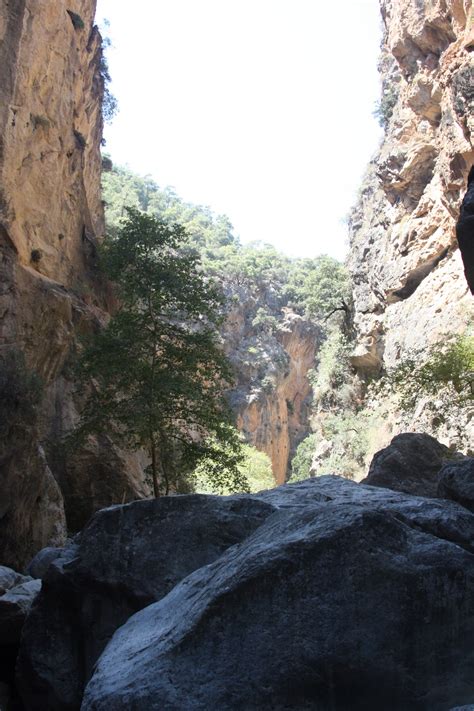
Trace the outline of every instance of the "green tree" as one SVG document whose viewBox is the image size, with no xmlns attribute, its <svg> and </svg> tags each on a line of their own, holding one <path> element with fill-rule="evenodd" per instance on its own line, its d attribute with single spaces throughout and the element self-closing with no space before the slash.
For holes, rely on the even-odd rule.
<svg viewBox="0 0 474 711">
<path fill-rule="evenodd" d="M 309 435 L 301 441 L 297 448 L 294 456 L 291 462 L 291 476 L 289 480 L 291 482 L 301 481 L 311 477 L 311 468 L 313 456 L 316 449 L 317 441 L 317 435 L 313 433 Z"/>
<path fill-rule="evenodd" d="M 272 471 L 271 460 L 267 454 L 258 450 L 251 445 L 243 444 L 242 449 L 243 458 L 238 466 L 242 476 L 248 484 L 248 490 L 252 493 L 275 487 L 275 481 Z M 232 493 L 228 483 L 228 477 L 222 467 L 216 467 L 215 462 L 203 459 L 199 464 L 194 473 L 195 488 L 198 493 L 213 494 L 227 494 Z"/>
<path fill-rule="evenodd" d="M 225 471 L 229 489 L 242 490 L 247 485 L 238 467 L 241 457 L 239 437 L 231 425 L 229 412 L 222 394 L 224 384 L 232 380 L 232 373 L 219 345 L 216 329 L 221 319 L 223 299 L 219 289 L 200 272 L 198 259 L 194 251 L 186 250 L 186 234 L 182 226 L 168 224 L 161 219 L 129 208 L 126 218 L 112 236 L 106 239 L 102 251 L 102 262 L 105 272 L 116 286 L 120 307 L 107 326 L 91 339 L 80 360 L 80 371 L 83 381 L 93 383 L 93 389 L 84 409 L 77 436 L 106 431 L 113 438 L 129 447 L 147 449 L 151 462 L 150 469 L 155 497 L 169 492 L 179 473 L 193 470 L 200 459 L 206 458 Z"/>
</svg>

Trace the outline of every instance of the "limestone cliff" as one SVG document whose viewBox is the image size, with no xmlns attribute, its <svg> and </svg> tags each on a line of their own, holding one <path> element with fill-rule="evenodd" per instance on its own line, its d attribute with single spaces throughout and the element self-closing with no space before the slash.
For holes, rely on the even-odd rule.
<svg viewBox="0 0 474 711">
<path fill-rule="evenodd" d="M 46 387 L 39 417 L 27 432 L 17 433 L 0 452 L 0 533 L 2 562 L 20 566 L 34 551 L 49 543 L 60 544 L 65 537 L 64 494 L 70 519 L 83 523 L 92 510 L 117 498 L 116 482 L 113 493 L 97 480 L 97 451 L 91 454 L 78 479 L 73 457 L 85 458 L 84 452 L 73 454 L 70 467 L 65 461 L 64 452 L 52 458 L 49 446 L 67 418 L 75 418 L 75 408 L 65 366 L 78 333 L 91 329 L 105 317 L 106 295 L 95 273 L 95 242 L 103 234 L 103 214 L 100 189 L 100 144 L 102 133 L 101 103 L 104 85 L 100 67 L 101 38 L 94 24 L 95 0 L 16 0 L 0 5 L 0 245 L 1 252 L 0 321 L 0 352 L 25 353 L 27 366 L 38 373 Z M 80 515 L 75 510 L 74 495 L 79 489 L 95 503 Z M 138 491 L 122 470 L 121 499 Z M 98 442 L 89 445 L 99 451 L 102 445 Z"/>
<path fill-rule="evenodd" d="M 271 289 L 266 289 L 255 284 L 254 289 L 233 287 L 229 284 L 228 289 L 232 291 L 234 305 L 227 318 L 222 334 L 226 351 L 235 369 L 237 381 L 230 395 L 230 403 L 237 415 L 237 426 L 248 442 L 269 455 L 277 484 L 285 483 L 291 458 L 298 444 L 309 433 L 309 418 L 312 389 L 308 377 L 308 371 L 314 366 L 315 354 L 322 335 L 318 326 L 283 305 L 281 297 Z M 271 324 L 259 324 L 255 321 L 256 315 L 263 305 L 273 314 Z"/>
<path fill-rule="evenodd" d="M 462 333 L 473 317 L 473 302 L 466 283 L 455 237 L 455 226 L 470 167 L 474 161 L 474 64 L 472 54 L 474 47 L 473 9 L 471 0 L 381 0 L 384 33 L 380 66 L 383 92 L 379 111 L 386 125 L 385 136 L 379 151 L 370 164 L 361 191 L 359 202 L 351 217 L 351 246 L 349 262 L 353 283 L 356 346 L 351 359 L 360 376 L 376 374 L 395 365 L 411 351 L 422 354 L 424 349 L 454 333 Z M 456 413 L 440 422 L 421 401 L 417 411 L 405 419 L 391 411 L 385 439 L 401 429 L 422 429 L 436 435 L 446 444 L 465 447 L 474 441 L 473 425 L 468 415 L 458 422 Z"/>
</svg>

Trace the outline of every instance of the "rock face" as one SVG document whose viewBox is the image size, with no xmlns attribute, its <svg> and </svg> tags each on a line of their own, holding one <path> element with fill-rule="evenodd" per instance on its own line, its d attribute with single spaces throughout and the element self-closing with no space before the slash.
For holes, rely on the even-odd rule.
<svg viewBox="0 0 474 711">
<path fill-rule="evenodd" d="M 0 565 L 0 708 L 7 711 L 12 708 L 9 703 L 13 694 L 14 670 L 19 647 L 21 632 L 27 615 L 41 587 L 41 581 L 30 577 L 21 575 L 9 568 Z"/>
<path fill-rule="evenodd" d="M 25 447 L 17 438 L 9 438 L 9 448 L 2 448 L 0 491 L 0 561 L 20 568 L 37 550 L 48 544 L 61 545 L 64 539 L 64 496 L 68 515 L 72 510 L 70 488 L 79 487 L 87 491 L 87 508 L 72 525 L 82 525 L 97 507 L 142 495 L 147 487 L 120 467 L 116 467 L 118 486 L 97 490 L 97 463 L 106 459 L 107 447 L 98 442 L 66 461 L 51 455 L 53 444 L 67 422 L 78 416 L 70 382 L 65 381 L 67 360 L 79 334 L 97 327 L 104 319 L 107 300 L 104 286 L 98 281 L 95 264 L 96 244 L 104 230 L 100 188 L 100 144 L 102 132 L 101 106 L 103 86 L 100 63 L 102 39 L 93 24 L 96 0 L 75 0 L 71 5 L 63 0 L 17 0 L 0 6 L 0 346 L 2 355 L 10 350 L 24 352 L 28 368 L 37 372 L 46 387 L 39 418 Z M 87 460 L 78 479 L 77 463 Z M 12 550 L 11 540 L 15 541 L 16 551 Z"/>
<path fill-rule="evenodd" d="M 465 277 L 470 289 L 471 293 L 474 294 L 474 166 L 469 173 L 467 191 L 461 206 L 460 217 L 456 226 L 456 235 L 461 254 L 463 260 Z"/>
<path fill-rule="evenodd" d="M 236 371 L 238 381 L 230 395 L 230 402 L 237 416 L 237 426 L 249 443 L 268 454 L 271 460 L 273 472 L 277 484 L 283 484 L 287 478 L 290 460 L 298 444 L 310 431 L 309 420 L 312 389 L 307 374 L 314 365 L 315 355 L 321 340 L 321 330 L 315 324 L 282 305 L 277 295 L 270 290 L 256 287 L 251 291 L 245 287 L 229 289 L 235 305 L 228 316 L 223 331 L 226 352 Z M 254 318 L 262 307 L 267 310 L 274 323 L 271 327 L 255 325 Z"/>
<path fill-rule="evenodd" d="M 276 509 L 272 504 L 245 496 L 224 498 L 194 495 L 139 502 L 104 510 L 95 515 L 80 537 L 79 542 L 67 547 L 59 556 L 53 551 L 49 556 L 51 561 L 43 579 L 43 589 L 25 627 L 18 665 L 19 685 L 27 709 L 79 709 L 84 686 L 90 677 L 94 665 L 111 636 L 132 614 L 167 594 L 180 580 L 196 569 L 211 563 L 227 549 L 248 537 Z"/>
<path fill-rule="evenodd" d="M 358 485 L 336 477 L 323 477 L 266 493 L 279 509 L 239 545 L 229 548 L 214 562 L 189 575 L 161 600 L 134 615 L 115 634 L 99 660 L 81 706 L 84 711 L 143 709 L 285 709 L 358 710 L 375 708 L 438 711 L 473 702 L 474 583 L 473 514 L 454 503 L 414 497 L 379 488 Z"/>
<path fill-rule="evenodd" d="M 440 472 L 446 462 L 454 458 L 457 455 L 429 435 L 418 433 L 404 433 L 393 438 L 389 446 L 376 453 L 371 463 L 368 475 L 361 483 L 371 485 L 420 496 L 436 497 L 438 493 L 438 485 Z"/>
<path fill-rule="evenodd" d="M 381 148 L 368 168 L 359 203 L 351 218 L 351 246 L 349 262 L 354 288 L 356 344 L 351 360 L 362 376 L 394 366 L 411 351 L 422 353 L 429 346 L 465 329 L 474 316 L 474 304 L 463 273 L 463 266 L 455 235 L 455 226 L 469 171 L 474 161 L 473 136 L 474 68 L 472 54 L 474 40 L 471 3 L 455 0 L 419 2 L 415 0 L 380 0 L 385 29 L 380 66 L 383 84 L 381 112 L 385 119 L 386 131 Z M 474 433 L 468 419 L 456 422 L 456 414 L 443 424 L 425 417 L 421 408 L 411 416 L 410 429 L 428 431 L 449 444 L 468 446 L 474 440 Z M 409 423 L 394 422 L 392 432 L 396 432 Z"/>
<path fill-rule="evenodd" d="M 474 513 L 474 458 L 467 458 L 457 462 L 449 462 L 444 465 L 439 474 L 438 495 L 457 502 Z"/>
</svg>

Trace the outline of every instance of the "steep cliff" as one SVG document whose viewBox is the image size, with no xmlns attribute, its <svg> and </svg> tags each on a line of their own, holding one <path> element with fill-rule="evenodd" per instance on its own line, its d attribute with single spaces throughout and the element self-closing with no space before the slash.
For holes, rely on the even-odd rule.
<svg viewBox="0 0 474 711">
<path fill-rule="evenodd" d="M 78 477 L 77 458 L 84 463 L 85 451 L 65 456 L 63 451 L 52 454 L 54 438 L 75 415 L 75 406 L 65 365 L 78 333 L 88 331 L 105 318 L 106 296 L 95 271 L 95 244 L 104 231 L 100 186 L 100 144 L 102 133 L 101 105 L 103 90 L 101 67 L 101 38 L 94 24 L 95 0 L 18 0 L 0 5 L 0 237 L 1 263 L 0 312 L 0 355 L 25 353 L 27 368 L 37 372 L 45 387 L 39 413 L 27 432 L 18 426 L 2 447 L 0 489 L 0 559 L 7 564 L 21 565 L 34 551 L 49 543 L 59 544 L 65 539 L 64 497 L 70 522 L 80 524 L 99 506 L 138 493 L 124 469 L 117 466 L 113 487 L 97 480 L 101 442 L 89 443 L 90 454 Z M 83 515 L 75 510 L 75 494 L 83 497 Z M 122 477 L 121 495 L 117 495 L 117 483 Z M 3 370 L 8 362 L 2 357 Z"/>
<path fill-rule="evenodd" d="M 270 456 L 276 481 L 284 484 L 295 448 L 309 432 L 311 389 L 308 374 L 314 365 L 315 355 L 322 339 L 322 329 L 318 324 L 319 310 L 328 311 L 327 298 L 338 299 L 338 289 L 345 280 L 345 273 L 340 264 L 327 257 L 312 259 L 290 259 L 270 246 L 261 243 L 245 245 L 234 235 L 232 226 L 225 216 L 213 214 L 209 208 L 185 202 L 170 188 L 161 188 L 149 177 L 141 177 L 121 166 L 103 172 L 103 190 L 108 225 L 118 228 L 125 207 L 135 207 L 169 221 L 177 221 L 186 228 L 190 245 L 200 254 L 203 267 L 207 273 L 221 282 L 227 298 L 228 309 L 221 333 L 224 349 L 234 367 L 236 382 L 229 394 L 231 405 L 237 418 L 237 425 L 249 443 Z"/>
<path fill-rule="evenodd" d="M 360 194 L 360 199 L 351 217 L 351 245 L 349 265 L 352 274 L 356 344 L 351 360 L 361 377 L 372 376 L 395 366 L 414 351 L 420 359 L 428 347 L 464 331 L 473 318 L 473 302 L 466 283 L 455 235 L 455 226 L 470 167 L 474 161 L 474 65 L 473 61 L 474 35 L 472 2 L 468 0 L 398 0 L 381 0 L 381 11 L 385 29 L 381 56 L 382 98 L 378 112 L 386 128 L 383 143 L 369 166 Z M 436 417 L 429 403 L 420 401 L 415 412 L 404 417 L 387 405 L 386 440 L 395 431 L 422 429 L 440 437 L 447 445 L 466 447 L 474 440 L 472 413 L 445 412 L 442 421 Z M 371 406 L 374 410 L 385 400 L 387 393 L 372 397 Z"/>
<path fill-rule="evenodd" d="M 282 305 L 282 299 L 275 293 L 256 284 L 253 290 L 243 287 L 233 291 L 234 305 L 227 318 L 223 330 L 225 349 L 236 373 L 236 383 L 230 394 L 230 403 L 237 416 L 237 426 L 248 442 L 270 457 L 276 484 L 286 483 L 291 458 L 298 444 L 309 432 L 309 420 L 312 389 L 307 374 L 314 365 L 315 355 L 321 339 L 321 329 L 310 320 Z M 258 324 L 257 312 L 263 307 L 268 308 L 273 320 L 271 325 Z"/>
</svg>

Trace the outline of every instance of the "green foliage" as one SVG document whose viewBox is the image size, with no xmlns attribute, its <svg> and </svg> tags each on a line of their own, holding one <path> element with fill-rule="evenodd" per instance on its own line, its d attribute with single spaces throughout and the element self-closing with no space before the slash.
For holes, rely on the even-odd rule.
<svg viewBox="0 0 474 711">
<path fill-rule="evenodd" d="M 264 452 L 258 451 L 254 446 L 243 444 L 242 448 L 243 458 L 238 466 L 243 482 L 241 491 L 255 493 L 265 489 L 272 489 L 275 485 L 270 458 Z M 226 473 L 221 470 L 217 474 L 214 470 L 216 464 L 206 459 L 199 464 L 194 473 L 195 489 L 198 493 L 225 494 L 233 493 L 236 489 L 231 490 L 226 479 Z"/>
<path fill-rule="evenodd" d="M 301 304 L 304 308 L 307 315 L 320 319 L 329 315 L 336 309 L 348 309 L 348 303 L 350 299 L 350 288 L 348 274 L 345 266 L 333 258 L 326 255 L 322 255 L 313 259 L 295 260 L 295 266 L 289 275 L 288 284 L 286 290 L 292 301 Z"/>
<path fill-rule="evenodd" d="M 382 128 L 387 129 L 388 125 L 393 114 L 394 109 L 398 100 L 399 90 L 398 85 L 391 82 L 386 82 L 382 88 L 382 94 L 379 102 L 378 102 L 374 111 L 374 115 L 378 120 L 379 123 Z"/>
<path fill-rule="evenodd" d="M 38 407 L 41 399 L 42 391 L 42 384 L 40 378 L 26 367 L 24 356 L 20 351 L 10 349 L 0 355 L 0 442 L 5 443 L 21 429 L 23 434 L 28 433 L 36 423 Z"/>
<path fill-rule="evenodd" d="M 292 482 L 304 480 L 311 476 L 311 466 L 313 457 L 317 443 L 317 435 L 313 433 L 307 436 L 298 446 L 291 462 L 291 476 L 289 481 Z"/>
<path fill-rule="evenodd" d="M 83 413 L 77 437 L 104 431 L 121 443 L 133 448 L 145 447 L 149 453 L 155 494 L 168 493 L 183 471 L 192 471 L 201 459 L 206 458 L 225 470 L 229 488 L 242 489 L 243 481 L 237 465 L 240 458 L 240 443 L 234 429 L 230 425 L 230 416 L 222 396 L 223 385 L 232 379 L 230 368 L 220 348 L 216 329 L 220 322 L 223 298 L 218 287 L 199 270 L 199 261 L 195 253 L 185 249 L 187 235 L 182 227 L 130 208 L 119 229 L 105 240 L 101 257 L 103 268 L 110 279 L 115 282 L 121 307 L 105 328 L 94 336 L 81 357 L 79 369 L 83 382 L 92 382 L 94 387 Z"/>
<path fill-rule="evenodd" d="M 258 309 L 255 317 L 252 321 L 252 326 L 255 328 L 260 328 L 264 331 L 271 333 L 276 329 L 277 325 L 277 319 L 270 313 L 268 309 L 261 307 Z"/>
<path fill-rule="evenodd" d="M 340 329 L 332 329 L 319 351 L 317 368 L 310 373 L 310 380 L 313 386 L 315 404 L 319 404 L 323 407 L 330 407 L 335 405 L 348 406 L 352 395 L 348 383 L 351 373 L 349 355 L 351 348 L 347 338 Z"/>
<path fill-rule="evenodd" d="M 388 378 L 400 395 L 400 404 L 403 410 L 413 410 L 418 398 L 424 396 L 438 396 L 443 389 L 452 405 L 462 406 L 474 400 L 474 337 L 468 334 L 456 336 L 453 341 L 446 343 L 436 343 L 428 351 L 427 356 L 423 361 L 415 354 L 405 360 L 388 374 Z"/>
<path fill-rule="evenodd" d="M 105 123 L 111 123 L 118 111 L 118 103 L 116 98 L 112 93 L 110 89 L 111 76 L 110 75 L 106 54 L 106 50 L 110 47 L 111 43 L 109 38 L 103 37 L 99 61 L 99 73 L 103 83 L 102 115 Z"/>
<path fill-rule="evenodd" d="M 118 226 L 127 206 L 139 209 L 148 214 L 159 216 L 169 224 L 179 223 L 184 226 L 189 238 L 189 245 L 199 253 L 203 269 L 209 275 L 215 276 L 232 288 L 246 287 L 254 293 L 269 294 L 272 301 L 272 309 L 289 306 L 299 312 L 315 318 L 329 315 L 333 309 L 341 307 L 341 302 L 349 298 L 348 276 L 344 266 L 330 257 L 323 256 L 312 259 L 291 259 L 280 253 L 272 246 L 259 242 L 242 245 L 232 232 L 232 225 L 226 216 L 213 214 L 208 208 L 187 203 L 180 199 L 170 187 L 162 189 L 149 177 L 139 177 L 123 167 L 103 174 L 103 195 L 106 206 L 107 224 L 112 228 Z M 268 323 L 270 329 L 275 325 Z M 258 325 L 260 317 L 256 315 Z"/>
</svg>

